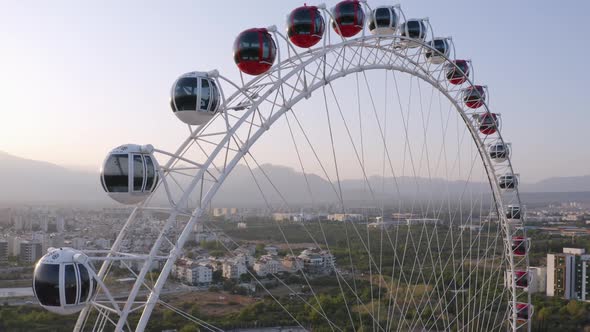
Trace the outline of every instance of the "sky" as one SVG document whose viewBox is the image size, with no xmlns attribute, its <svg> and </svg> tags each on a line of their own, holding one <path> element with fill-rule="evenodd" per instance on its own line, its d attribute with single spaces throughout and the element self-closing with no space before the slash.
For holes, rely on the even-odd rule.
<svg viewBox="0 0 590 332">
<path fill-rule="evenodd" d="M 169 88 L 178 75 L 189 71 L 217 69 L 227 77 L 237 80 L 239 74 L 232 60 L 232 46 L 235 36 L 246 28 L 276 25 L 282 29 L 287 14 L 303 2 L 288 0 L 228 1 L 123 1 L 109 0 L 97 2 L 67 1 L 17 1 L 3 0 L 0 6 L 0 151 L 24 157 L 76 168 L 98 169 L 107 151 L 123 143 L 149 143 L 172 150 L 186 137 L 186 127 L 174 117 L 168 106 Z M 586 21 L 590 6 L 589 1 L 518 1 L 414 0 L 400 3 L 408 17 L 429 17 L 437 35 L 452 36 L 459 56 L 472 59 L 476 67 L 476 80 L 490 86 L 490 103 L 493 110 L 503 114 L 503 135 L 513 143 L 513 162 L 526 181 L 536 181 L 547 177 L 590 175 L 590 112 L 587 104 L 588 57 L 590 46 L 585 38 L 590 32 Z M 369 2 L 373 6 L 395 2 L 377 0 Z M 337 1 L 327 1 L 329 8 Z"/>
</svg>

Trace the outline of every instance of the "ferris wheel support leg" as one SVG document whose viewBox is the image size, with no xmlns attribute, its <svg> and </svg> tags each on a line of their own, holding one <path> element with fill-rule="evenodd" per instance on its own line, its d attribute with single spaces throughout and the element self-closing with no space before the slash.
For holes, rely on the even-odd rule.
<svg viewBox="0 0 590 332">
<path fill-rule="evenodd" d="M 136 207 L 123 226 L 111 248 L 111 252 L 106 256 L 108 257 L 112 256 L 112 253 L 118 251 L 130 225 L 135 219 L 141 207 Z M 80 312 L 73 331 L 78 332 L 82 331 L 84 323 L 92 306 L 88 305 Z M 199 126 L 180 146 L 174 155 L 180 155 L 187 147 L 203 127 L 204 126 Z M 111 260 L 105 260 L 102 265 L 96 276 L 97 280 L 102 280 L 111 264 Z M 165 168 L 169 168 L 177 159 L 173 157 L 166 163 Z"/>
<path fill-rule="evenodd" d="M 121 243 L 125 236 L 128 228 L 130 224 L 134 221 L 138 213 L 139 207 L 136 207 L 132 213 L 129 217 L 121 230 L 112 246 L 111 251 L 107 256 L 108 257 L 112 256 L 112 253 L 119 250 Z M 82 331 L 83 326 L 91 308 L 89 304 L 83 309 L 79 315 L 74 328 L 73 332 L 78 332 Z M 111 264 L 111 260 L 105 260 L 102 265 L 100 269 L 96 275 L 96 280 L 102 280 Z"/>
<path fill-rule="evenodd" d="M 141 270 L 130 292 L 115 329 L 116 332 L 121 332 L 126 324 L 128 315 L 132 310 L 132 306 L 141 286 L 142 286 L 146 276 L 151 267 L 152 263 L 160 248 L 166 232 L 170 227 L 177 216 L 179 212 L 175 211 L 169 218 L 166 224 L 162 229 L 159 236 L 153 246 L 148 257 L 145 261 Z"/>
<path fill-rule="evenodd" d="M 115 330 L 117 332 L 123 331 L 123 328 L 127 322 L 127 318 L 140 288 L 143 284 L 145 277 L 149 271 L 154 260 L 157 255 L 160 248 L 165 237 L 165 233 L 172 227 L 179 214 L 179 206 L 183 206 L 188 200 L 190 195 L 201 180 L 201 178 L 212 161 L 208 161 L 199 172 L 199 175 L 195 177 L 187 187 L 183 195 L 178 202 L 177 206 L 168 218 L 164 227 L 162 228 L 158 237 L 151 249 L 149 255 L 136 279 L 136 281 L 130 292 L 126 303 L 123 309 Z M 171 266 L 174 262 L 174 257 L 178 256 L 178 250 L 181 250 L 183 244 L 190 232 L 187 224 L 178 240 L 175 248 L 171 251 L 167 261 L 165 267 Z M 193 216 L 189 221 L 189 224 L 193 223 L 202 208 L 198 208 Z M 165 278 L 161 272 L 158 281 L 162 280 L 160 287 L 161 289 L 167 278 L 167 273 Z M 158 298 L 160 291 L 156 293 L 152 290 L 150 294 L 150 298 Z M 190 135 L 186 143 L 194 139 L 194 135 Z M 143 331 L 144 328 L 137 327 L 135 331 Z M 170 163 L 177 158 L 172 158 Z M 179 239 L 185 239 L 182 243 Z M 152 303 L 152 308 L 155 303 Z M 147 324 L 147 319 L 144 324 Z"/>
<path fill-rule="evenodd" d="M 193 227 L 200 217 L 202 213 L 202 208 L 198 208 L 188 222 L 179 237 L 175 246 L 165 264 L 146 302 L 143 312 L 136 328 L 136 332 L 144 331 L 145 327 L 146 327 L 152 312 L 158 300 L 163 287 L 166 282 L 176 260 L 181 252 L 184 245 L 192 231 Z"/>
</svg>

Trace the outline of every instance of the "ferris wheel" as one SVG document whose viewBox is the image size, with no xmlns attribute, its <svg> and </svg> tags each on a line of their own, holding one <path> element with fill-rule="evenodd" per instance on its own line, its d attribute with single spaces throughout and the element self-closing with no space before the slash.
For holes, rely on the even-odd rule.
<svg viewBox="0 0 590 332">
<path fill-rule="evenodd" d="M 251 254 L 258 261 L 243 271 L 264 297 L 260 301 L 266 314 L 272 312 L 279 324 L 326 331 L 362 330 L 407 331 L 424 330 L 447 331 L 530 330 L 533 311 L 529 289 L 536 281 L 529 272 L 528 253 L 530 246 L 523 224 L 525 212 L 518 193 L 519 178 L 511 165 L 512 146 L 501 136 L 501 114 L 492 112 L 488 87 L 477 84 L 473 62 L 457 56 L 452 38 L 436 36 L 428 18 L 408 18 L 399 5 L 372 7 L 365 1 L 344 0 L 329 9 L 324 5 L 298 7 L 288 16 L 286 35 L 274 26 L 244 30 L 234 42 L 234 59 L 242 79 L 236 83 L 216 71 L 185 73 L 172 84 L 170 106 L 174 114 L 188 126 L 187 137 L 173 153 L 150 145 L 125 144 L 110 151 L 101 170 L 101 187 L 118 203 L 136 206 L 119 233 L 110 250 L 51 249 L 37 264 L 32 285 L 42 307 L 60 314 L 80 313 L 74 331 L 145 331 L 156 308 L 175 312 L 205 330 L 219 331 L 226 328 L 218 320 L 199 317 L 164 299 L 169 291 L 165 286 L 188 242 L 195 242 L 195 233 L 211 231 L 225 250 L 224 259 L 238 261 L 245 256 L 237 249 L 260 243 L 276 247 L 275 252 Z M 224 223 L 213 221 L 209 210 L 239 185 L 248 190 L 239 192 L 241 201 L 259 208 L 238 231 Z M 134 280 L 128 287 L 115 281 L 123 271 Z M 271 166 L 284 163 L 291 168 Z"/>
</svg>

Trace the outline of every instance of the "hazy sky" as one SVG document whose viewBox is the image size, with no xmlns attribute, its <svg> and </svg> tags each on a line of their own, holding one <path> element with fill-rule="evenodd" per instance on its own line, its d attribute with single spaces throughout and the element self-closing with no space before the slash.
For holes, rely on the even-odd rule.
<svg viewBox="0 0 590 332">
<path fill-rule="evenodd" d="M 62 165 L 98 168 L 104 156 L 113 147 L 127 142 L 150 143 L 171 149 L 185 137 L 187 128 L 173 116 L 167 104 L 170 85 L 178 75 L 188 71 L 218 69 L 230 78 L 237 78 L 237 72 L 231 55 L 233 39 L 242 29 L 275 25 L 283 28 L 286 15 L 303 2 L 287 0 L 225 1 L 6 1 L 0 3 L 0 150 L 23 157 L 48 161 Z M 590 32 L 587 21 L 590 5 L 589 1 L 466 1 L 414 0 L 400 3 L 409 17 L 429 17 L 438 36 L 452 35 L 460 56 L 474 60 L 478 82 L 484 82 L 490 87 L 492 109 L 503 114 L 503 135 L 514 143 L 514 164 L 527 182 L 547 177 L 590 174 L 590 111 L 587 105 L 588 56 L 590 48 L 586 37 Z M 374 5 L 394 2 L 379 0 L 369 2 Z M 329 7 L 337 1 L 327 1 Z"/>
</svg>

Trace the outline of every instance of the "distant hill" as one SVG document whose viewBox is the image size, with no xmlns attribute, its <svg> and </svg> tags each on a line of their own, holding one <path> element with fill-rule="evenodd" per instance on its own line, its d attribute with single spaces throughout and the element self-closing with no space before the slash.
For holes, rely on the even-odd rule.
<svg viewBox="0 0 590 332">
<path fill-rule="evenodd" d="M 97 173 L 73 170 L 45 162 L 26 159 L 0 152 L 0 203 L 62 204 L 85 204 L 97 206 L 109 206 L 114 204 L 102 191 Z M 264 206 L 265 199 L 274 205 L 283 202 L 275 186 L 289 204 L 309 204 L 312 200 L 316 203 L 337 203 L 338 186 L 315 174 L 307 174 L 307 180 L 313 196 L 310 196 L 306 181 L 300 172 L 288 167 L 267 164 L 262 166 L 264 173 L 259 169 L 252 170 L 258 182 L 254 181 L 247 167 L 239 164 L 227 179 L 213 201 L 213 206 Z M 387 201 L 420 197 L 431 199 L 441 198 L 445 195 L 458 196 L 467 192 L 474 194 L 489 191 L 487 183 L 471 183 L 466 189 L 463 181 L 446 181 L 442 179 L 427 180 L 423 178 L 403 177 L 395 179 L 387 177 L 383 182 L 381 177 L 374 176 L 369 179 L 373 192 L 372 195 L 364 180 L 342 180 L 341 185 L 344 198 L 347 202 L 365 202 L 382 199 Z M 521 188 L 524 197 L 536 202 L 540 200 L 549 202 L 572 198 L 576 200 L 590 201 L 590 175 L 579 177 L 551 178 L 535 183 L 522 183 Z M 273 180 L 274 187 L 266 180 L 266 176 Z M 261 196 L 258 186 L 262 187 L 265 197 Z M 420 193 L 416 193 L 416 183 L 420 189 Z M 549 194 L 555 192 L 563 193 L 559 195 Z M 563 195 L 568 192 L 577 194 Z"/>
<path fill-rule="evenodd" d="M 26 159 L 14 156 L 0 151 L 0 202 L 9 203 L 36 203 L 59 204 L 77 203 L 88 204 L 110 204 L 103 194 L 98 181 L 98 175 L 90 172 L 75 171 L 46 162 Z"/>
<path fill-rule="evenodd" d="M 530 184 L 523 183 L 521 190 L 527 192 L 585 192 L 590 191 L 590 174 L 585 176 L 565 177 L 554 177 L 543 180 L 536 183 Z"/>
</svg>

